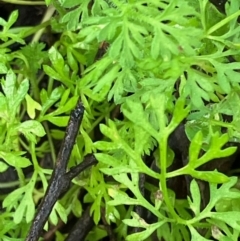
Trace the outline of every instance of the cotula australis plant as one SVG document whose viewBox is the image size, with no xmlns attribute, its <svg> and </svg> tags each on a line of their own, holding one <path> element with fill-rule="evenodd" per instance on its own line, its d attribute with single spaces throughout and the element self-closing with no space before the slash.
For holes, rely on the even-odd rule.
<svg viewBox="0 0 240 241">
<path fill-rule="evenodd" d="M 51 1 L 46 2 L 55 12 L 53 17 L 37 26 L 20 30 L 11 25 L 17 20 L 17 13 L 13 12 L 7 21 L 2 20 L 1 42 L 0 49 L 4 60 L 1 65 L 1 73 L 5 76 L 1 82 L 0 109 L 2 136 L 0 140 L 3 147 L 0 152 L 2 173 L 10 166 L 15 166 L 19 179 L 16 190 L 2 198 L 3 211 L 0 215 L 0 223 L 8 224 L 0 233 L 0 237 L 7 240 L 9 236 L 15 240 L 25 239 L 30 224 L 34 218 L 35 207 L 44 195 L 51 170 L 41 167 L 40 160 L 47 153 L 51 153 L 51 161 L 55 162 L 56 147 L 53 141 L 63 139 L 63 128 L 67 125 L 69 114 L 80 98 L 85 108 L 85 113 L 78 137 L 68 164 L 68 169 L 80 163 L 85 155 L 93 152 L 99 163 L 87 172 L 74 179 L 71 187 L 56 204 L 45 227 L 47 231 L 61 220 L 66 223 L 71 214 L 80 218 L 85 203 L 91 203 L 90 213 L 95 226 L 85 240 L 101 240 L 109 235 L 116 240 L 202 240 L 238 240 L 240 229 L 238 220 L 239 212 L 239 197 L 237 170 L 230 172 L 230 168 L 224 171 L 217 165 L 210 169 L 202 168 L 218 158 L 219 162 L 235 153 L 239 142 L 239 32 L 238 17 L 240 13 L 238 0 L 225 3 L 225 12 L 221 13 L 207 0 L 155 0 L 143 1 L 139 0 Z M 59 34 L 59 39 L 47 50 L 42 43 L 30 43 L 12 53 L 8 47 L 14 40 L 24 45 L 24 37 L 50 26 L 52 31 Z M 180 147 L 181 137 L 174 147 L 170 144 L 179 125 L 184 125 L 184 131 L 189 141 L 183 153 Z M 173 178 L 184 177 L 186 196 L 179 199 L 175 188 L 169 184 Z M 29 178 L 24 175 L 23 167 L 34 165 Z M 67 235 L 59 230 L 56 234 L 56 240 L 63 240 Z M 182 159 L 183 163 L 175 167 L 176 159 Z M 154 160 L 154 169 L 148 160 Z"/>
</svg>

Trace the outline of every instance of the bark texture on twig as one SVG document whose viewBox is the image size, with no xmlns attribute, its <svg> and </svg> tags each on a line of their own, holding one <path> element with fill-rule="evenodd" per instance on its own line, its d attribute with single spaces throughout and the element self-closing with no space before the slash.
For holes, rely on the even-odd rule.
<svg viewBox="0 0 240 241">
<path fill-rule="evenodd" d="M 43 228 L 51 212 L 54 205 L 58 199 L 60 195 L 66 191 L 70 185 L 72 179 L 81 172 L 88 167 L 98 162 L 93 155 L 89 155 L 85 157 L 84 161 L 66 173 L 67 164 L 72 150 L 79 130 L 80 125 L 82 121 L 84 112 L 84 108 L 80 102 L 79 102 L 76 107 L 72 112 L 70 118 L 66 131 L 65 136 L 60 149 L 57 159 L 55 167 L 47 190 L 45 196 L 42 201 L 39 207 L 36 215 L 34 219 L 28 235 L 25 241 L 37 241 L 41 234 Z"/>
<path fill-rule="evenodd" d="M 94 226 L 94 223 L 92 218 L 90 215 L 90 210 L 91 206 L 89 206 L 84 212 L 83 214 L 76 223 L 70 232 L 65 241 L 76 241 L 76 240 L 80 241 L 84 241 L 85 239 L 85 238 L 89 232 Z"/>
</svg>

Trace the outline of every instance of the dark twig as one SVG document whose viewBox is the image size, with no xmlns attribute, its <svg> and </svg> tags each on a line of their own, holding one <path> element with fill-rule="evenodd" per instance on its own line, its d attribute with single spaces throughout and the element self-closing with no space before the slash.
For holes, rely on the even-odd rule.
<svg viewBox="0 0 240 241">
<path fill-rule="evenodd" d="M 74 177 L 86 168 L 96 163 L 96 161 L 92 155 L 92 158 L 86 157 L 83 162 L 74 168 L 73 168 L 66 174 L 66 169 L 68 161 L 76 139 L 83 116 L 84 108 L 80 102 L 79 102 L 76 107 L 72 112 L 70 118 L 63 142 L 59 151 L 55 167 L 47 190 L 45 196 L 40 204 L 36 215 L 34 219 L 28 235 L 25 241 L 37 241 L 48 218 L 54 205 L 58 199 L 60 195 L 66 191 L 71 183 L 71 179 Z"/>
<path fill-rule="evenodd" d="M 105 229 L 106 230 L 108 235 L 109 241 L 115 241 L 117 240 L 115 236 L 114 232 L 112 228 L 108 223 L 105 217 L 106 217 L 105 209 L 103 208 L 101 208 L 101 219 L 104 225 Z"/>
<path fill-rule="evenodd" d="M 92 217 L 90 215 L 90 210 L 91 206 L 89 206 L 84 212 L 82 216 L 76 223 L 65 240 L 66 241 L 73 241 L 77 240 L 80 241 L 84 241 L 85 239 L 85 238 L 91 229 L 93 228 L 94 224 Z"/>
<path fill-rule="evenodd" d="M 94 156 L 95 155 L 89 154 L 84 157 L 84 161 L 76 166 L 70 169 L 70 171 L 65 174 L 65 178 L 68 178 L 70 181 L 80 173 L 86 169 L 87 168 L 97 163 L 97 161 Z"/>
</svg>

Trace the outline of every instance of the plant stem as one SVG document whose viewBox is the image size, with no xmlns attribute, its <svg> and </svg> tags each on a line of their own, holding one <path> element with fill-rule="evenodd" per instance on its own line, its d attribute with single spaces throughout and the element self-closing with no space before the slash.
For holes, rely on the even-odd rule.
<svg viewBox="0 0 240 241">
<path fill-rule="evenodd" d="M 226 18 L 225 18 L 213 26 L 207 31 L 207 35 L 209 35 L 216 31 L 220 28 L 222 27 L 232 20 L 236 18 L 240 15 L 240 10 L 236 12 Z"/>
<path fill-rule="evenodd" d="M 26 5 L 31 5 L 35 6 L 37 5 L 41 5 L 45 6 L 47 4 L 43 1 L 26 1 L 22 0 L 24 1 L 20 0 L 1 0 L 1 2 L 3 2 L 11 4 Z"/>
<path fill-rule="evenodd" d="M 54 146 L 51 134 L 49 130 L 49 128 L 47 122 L 44 122 L 43 125 L 45 129 L 47 136 L 50 148 L 52 160 L 54 164 L 56 161 L 56 155 Z"/>
<path fill-rule="evenodd" d="M 166 181 L 167 181 L 166 169 L 167 159 L 167 140 L 166 135 L 161 135 L 164 137 L 160 138 L 159 144 L 160 143 L 159 151 L 161 152 L 159 153 L 160 159 L 160 165 L 161 169 L 160 180 L 160 185 L 164 200 L 167 206 L 169 211 L 175 220 L 178 221 L 180 218 L 174 209 L 170 199 L 168 193 Z"/>
<path fill-rule="evenodd" d="M 41 23 L 43 23 L 49 20 L 50 20 L 54 13 L 55 12 L 55 8 L 53 6 L 49 6 L 45 14 Z M 35 32 L 37 33 L 35 33 L 31 42 L 33 43 L 34 42 L 38 42 L 42 35 L 45 29 L 46 28 L 42 28 L 39 30 Z"/>
<path fill-rule="evenodd" d="M 1 183 L 0 181 L 0 185 L 1 189 L 4 188 L 2 189 L 6 188 L 10 188 L 20 185 L 20 180 L 16 180 L 18 181 L 5 182 Z M 25 181 L 27 183 L 32 179 L 30 178 L 26 178 Z M 50 180 L 50 176 L 46 176 L 46 179 L 49 180 Z M 39 176 L 36 181 L 41 181 L 41 179 Z"/>
<path fill-rule="evenodd" d="M 25 38 L 33 34 L 39 30 L 48 26 L 49 24 L 50 26 L 51 21 L 49 21 L 51 20 L 47 21 L 43 23 L 41 23 L 41 24 L 31 28 L 30 29 L 25 31 L 23 35 L 23 36 L 20 37 Z M 1 48 L 6 48 L 11 45 L 15 43 L 16 42 L 15 39 L 12 39 L 8 41 L 3 43 L 1 45 L 0 44 Z"/>
<path fill-rule="evenodd" d="M 206 7 L 208 3 L 209 5 L 209 1 L 207 0 L 201 0 L 199 1 L 200 5 L 201 18 L 201 22 L 204 30 L 206 30 L 207 26 L 206 28 Z"/>
<path fill-rule="evenodd" d="M 31 156 L 34 168 L 34 170 L 38 172 L 40 167 L 39 166 L 36 155 L 35 145 L 32 141 L 30 144 Z"/>
<path fill-rule="evenodd" d="M 22 188 L 25 184 L 25 177 L 21 168 L 17 167 L 15 167 L 15 168 L 17 172 L 20 184 L 20 185 Z"/>
<path fill-rule="evenodd" d="M 164 95 L 159 96 L 161 97 L 156 97 L 158 98 L 158 102 L 161 103 L 159 107 L 155 106 L 154 102 L 152 102 L 153 106 L 156 110 L 158 118 L 160 131 L 158 139 L 159 149 L 160 154 L 159 152 L 160 161 L 159 165 L 161 169 L 160 178 L 160 182 L 159 186 L 161 187 L 161 192 L 162 190 L 164 200 L 169 211 L 173 218 L 178 222 L 184 222 L 175 211 L 172 204 L 168 194 L 167 185 L 167 156 L 168 138 L 170 134 L 170 129 L 166 126 L 165 113 L 165 106 L 166 100 Z"/>
</svg>

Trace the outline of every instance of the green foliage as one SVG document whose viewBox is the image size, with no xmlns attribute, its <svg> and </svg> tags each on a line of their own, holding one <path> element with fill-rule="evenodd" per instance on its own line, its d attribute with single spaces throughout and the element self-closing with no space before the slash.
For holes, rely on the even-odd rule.
<svg viewBox="0 0 240 241">
<path fill-rule="evenodd" d="M 139 0 L 85 0 L 81 1 L 73 0 L 57 1 L 45 0 L 46 5 L 53 4 L 59 14 L 55 14 L 52 19 L 33 27 L 15 28 L 14 24 L 18 18 L 18 11 L 13 11 L 8 20 L 0 19 L 0 54 L 1 58 L 0 69 L 2 76 L 0 88 L 0 173 L 5 172 L 8 168 L 15 167 L 18 177 L 18 182 L 0 183 L 0 189 L 17 186 L 16 189 L 6 195 L 0 194 L 0 200 L 3 208 L 0 212 L 0 240 L 23 240 L 26 236 L 37 206 L 45 193 L 56 157 L 59 141 L 63 139 L 64 129 L 67 125 L 70 112 L 80 98 L 85 108 L 84 118 L 68 166 L 70 168 L 81 162 L 86 154 L 94 153 L 99 163 L 73 180 L 72 185 L 65 195 L 55 204 L 44 230 L 49 230 L 49 224 L 57 225 L 60 219 L 66 224 L 70 213 L 77 217 L 81 216 L 83 209 L 83 203 L 89 203 L 95 226 L 85 240 L 100 240 L 108 235 L 107 230 L 103 229 L 101 223 L 114 224 L 114 232 L 118 240 L 152 240 L 152 233 L 165 240 L 238 240 L 240 229 L 238 220 L 240 193 L 236 176 L 229 176 L 216 170 L 201 170 L 202 166 L 218 158 L 229 157 L 236 151 L 236 147 L 229 146 L 229 142 L 240 142 L 240 112 L 238 107 L 240 90 L 239 55 L 239 30 L 238 17 L 240 13 L 238 1 L 232 0 L 226 3 L 226 15 L 222 14 L 207 0 L 151 0 L 147 1 Z M 168 144 L 170 136 L 184 122 L 189 141 L 188 160 L 182 168 L 170 169 L 175 160 L 175 154 Z M 25 38 L 46 26 L 59 33 L 59 39 L 51 46 L 47 46 L 40 42 L 25 44 Z M 166 186 L 171 179 L 184 175 L 190 176 L 189 196 L 182 200 L 177 200 L 175 192 Z M 150 198 L 143 196 L 139 186 L 139 173 L 143 173 L 159 184 L 157 186 L 147 182 L 145 187 L 151 194 Z M 134 210 L 134 206 L 141 206 L 148 210 L 155 218 L 155 222 L 149 223 Z M 203 208 L 202 203 L 204 196 L 200 181 L 206 182 L 209 187 L 209 200 Z M 144 162 L 147 157 L 154 157 L 159 171 L 154 170 Z M 47 154 L 51 158 L 50 168 L 41 164 Z M 11 50 L 12 43 L 19 43 L 23 45 L 19 50 Z M 55 240 L 65 240 L 65 235 L 58 231 Z M 32 171 L 26 175 L 25 168 L 32 165 Z M 130 234 L 133 228 L 141 228 L 141 231 Z M 85 194 L 83 200 L 78 199 L 80 191 Z"/>
</svg>

